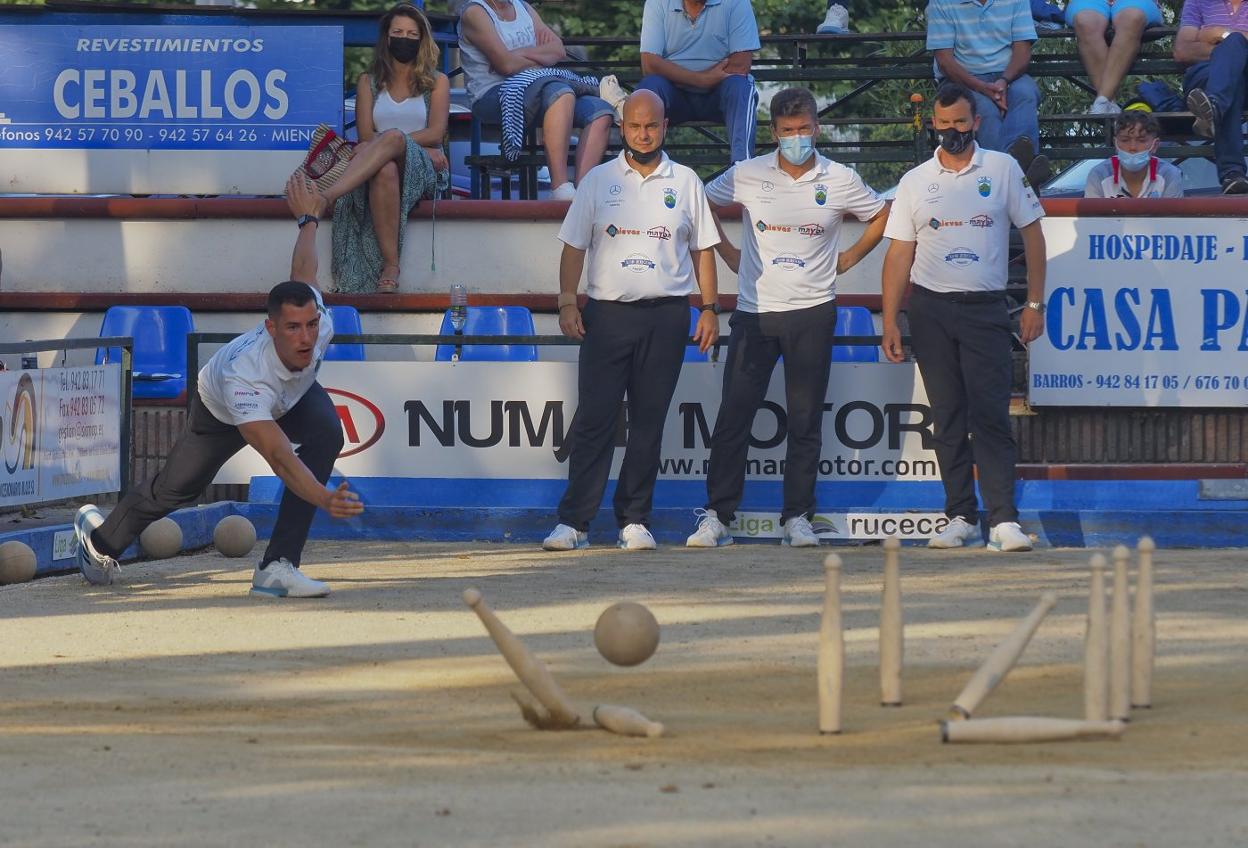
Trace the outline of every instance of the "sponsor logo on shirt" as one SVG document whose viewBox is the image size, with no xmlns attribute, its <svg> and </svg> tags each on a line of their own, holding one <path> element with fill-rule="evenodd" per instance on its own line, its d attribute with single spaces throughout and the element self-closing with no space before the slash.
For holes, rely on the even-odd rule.
<svg viewBox="0 0 1248 848">
<path fill-rule="evenodd" d="M 622 185 L 618 184 L 612 184 L 609 188 L 609 194 L 613 196 L 617 196 L 621 194 L 623 189 Z"/>
<path fill-rule="evenodd" d="M 620 263 L 622 268 L 626 269 L 638 274 L 653 270 L 657 266 L 654 262 L 644 255 L 635 253 L 631 254 Z"/>
<path fill-rule="evenodd" d="M 672 236 L 670 230 L 666 227 L 660 225 L 649 229 L 646 234 L 651 238 L 661 240 L 670 240 Z"/>
<path fill-rule="evenodd" d="M 826 229 L 821 225 L 817 223 L 809 223 L 797 226 L 797 232 L 802 235 L 813 238 L 823 235 Z"/>
<path fill-rule="evenodd" d="M 977 228 L 990 228 L 994 226 L 994 221 L 991 216 L 984 214 L 979 214 L 970 218 L 968 222 L 970 226 Z"/>
<path fill-rule="evenodd" d="M 774 266 L 780 266 L 781 270 L 792 271 L 806 266 L 806 262 L 798 257 L 790 255 L 782 255 L 773 259 L 771 263 Z"/>
<path fill-rule="evenodd" d="M 934 194 L 938 192 L 940 188 L 939 183 L 930 183 L 927 188 L 927 192 L 930 194 Z"/>
<path fill-rule="evenodd" d="M 980 257 L 968 248 L 962 247 L 958 247 L 947 254 L 944 258 L 945 261 L 959 267 L 966 267 L 972 264 L 980 261 Z"/>
<path fill-rule="evenodd" d="M 663 188 L 663 202 L 666 207 L 670 209 L 675 207 L 677 199 L 677 193 L 675 189 L 670 187 Z"/>
<path fill-rule="evenodd" d="M 828 188 L 825 184 L 817 184 L 814 186 L 815 192 L 814 198 L 817 205 L 821 206 L 826 205 Z"/>
<path fill-rule="evenodd" d="M 786 233 L 791 232 L 795 229 L 791 226 L 785 225 L 778 225 L 768 224 L 760 220 L 755 226 L 760 233 L 771 232 L 782 232 Z"/>
<path fill-rule="evenodd" d="M 613 224 L 609 224 L 605 229 L 606 234 L 612 238 L 619 236 L 640 235 L 641 233 L 640 229 L 620 228 Z"/>
<path fill-rule="evenodd" d="M 233 393 L 235 397 L 256 397 L 260 395 L 259 390 L 237 389 Z"/>
<path fill-rule="evenodd" d="M 775 187 L 771 181 L 763 181 L 761 185 L 762 190 L 769 193 L 773 191 Z"/>
<path fill-rule="evenodd" d="M 1031 189 L 1031 184 L 1025 174 L 1021 178 L 1022 185 L 1026 188 Z"/>
<path fill-rule="evenodd" d="M 990 177 L 985 176 L 979 178 L 977 182 L 978 191 L 981 196 L 986 198 L 990 196 L 992 188 L 992 181 Z"/>
<path fill-rule="evenodd" d="M 968 223 L 960 220 L 944 220 L 936 218 L 932 218 L 929 222 L 929 226 L 934 230 L 961 227 Z"/>
<path fill-rule="evenodd" d="M 242 411 L 255 410 L 259 408 L 259 403 L 252 401 L 236 401 L 232 405 L 235 410 Z"/>
</svg>

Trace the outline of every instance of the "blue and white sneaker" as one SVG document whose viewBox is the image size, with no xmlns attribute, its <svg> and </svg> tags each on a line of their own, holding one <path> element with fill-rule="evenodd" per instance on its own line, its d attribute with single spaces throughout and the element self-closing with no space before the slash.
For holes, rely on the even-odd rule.
<svg viewBox="0 0 1248 848">
<path fill-rule="evenodd" d="M 586 532 L 579 531 L 569 525 L 558 524 L 544 540 L 542 546 L 545 551 L 568 551 L 589 547 L 588 536 Z"/>
<path fill-rule="evenodd" d="M 929 539 L 927 547 L 935 549 L 948 549 L 978 544 L 982 541 L 981 531 L 978 524 L 972 524 L 959 516 L 955 516 L 940 533 Z"/>
<path fill-rule="evenodd" d="M 617 543 L 619 548 L 626 550 L 655 550 L 657 546 L 654 537 L 645 525 L 638 523 L 632 523 L 620 529 Z"/>
<path fill-rule="evenodd" d="M 821 34 L 843 34 L 849 32 L 848 21 L 848 12 L 844 6 L 833 3 L 828 6 L 824 20 L 817 28 L 816 33 Z"/>
<path fill-rule="evenodd" d="M 727 528 L 720 520 L 715 510 L 695 509 L 695 515 L 699 520 L 696 531 L 688 537 L 686 543 L 686 547 L 705 548 L 711 548 L 730 545 L 734 544 L 734 540 Z"/>
<path fill-rule="evenodd" d="M 91 540 L 91 533 L 105 521 L 96 504 L 88 504 L 81 507 L 74 519 L 74 530 L 77 543 L 77 560 L 79 569 L 87 583 L 102 586 L 112 584 L 120 568 L 114 558 L 98 553 Z"/>
<path fill-rule="evenodd" d="M 820 542 L 808 518 L 804 515 L 797 515 L 785 522 L 781 542 L 781 546 L 798 547 L 817 547 Z"/>
<path fill-rule="evenodd" d="M 309 598 L 326 596 L 331 592 L 328 584 L 308 577 L 284 558 L 271 562 L 264 570 L 257 566 L 253 575 L 253 582 L 250 594 L 254 596 L 277 598 Z"/>
</svg>

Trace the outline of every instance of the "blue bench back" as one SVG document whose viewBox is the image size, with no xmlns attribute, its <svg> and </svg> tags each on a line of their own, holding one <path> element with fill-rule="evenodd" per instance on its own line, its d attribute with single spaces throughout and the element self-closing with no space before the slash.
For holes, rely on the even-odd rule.
<svg viewBox="0 0 1248 848">
<path fill-rule="evenodd" d="M 517 306 L 500 306 L 478 307 L 468 306 L 463 335 L 535 335 L 533 316 L 528 308 Z M 461 348 L 460 361 L 537 361 L 539 356 L 535 345 L 466 345 Z M 435 355 L 435 361 L 450 361 L 454 350 L 454 343 L 438 345 Z M 445 336 L 454 336 L 454 331 L 451 322 L 451 311 L 446 310 L 439 333 Z"/>
<path fill-rule="evenodd" d="M 177 398 L 186 391 L 187 373 L 187 334 L 194 331 L 194 322 L 190 310 L 182 306 L 119 306 L 111 306 L 105 313 L 100 332 L 100 336 L 131 336 L 134 340 L 132 371 L 133 377 L 133 395 L 137 398 Z M 97 348 L 95 364 L 121 362 L 121 348 Z"/>
</svg>

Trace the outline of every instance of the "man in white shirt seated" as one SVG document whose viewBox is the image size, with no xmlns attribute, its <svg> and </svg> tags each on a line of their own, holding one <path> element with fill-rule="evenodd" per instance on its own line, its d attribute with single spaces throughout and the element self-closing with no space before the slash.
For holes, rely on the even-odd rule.
<svg viewBox="0 0 1248 848">
<path fill-rule="evenodd" d="M 299 177 L 292 177 L 287 186 L 288 204 L 299 226 L 289 281 L 276 285 L 268 295 L 268 319 L 219 350 L 199 372 L 199 391 L 190 403 L 186 428 L 158 474 L 125 495 L 105 520 L 96 505 L 83 505 L 75 520 L 79 568 L 87 581 L 98 586 L 113 583 L 117 570 L 116 560 L 147 526 L 174 510 L 195 503 L 228 459 L 249 444 L 261 455 L 286 486 L 266 552 L 255 569 L 251 593 L 263 597 L 320 597 L 329 594 L 329 585 L 303 576 L 298 566 L 317 507 L 338 519 L 359 515 L 364 507 L 345 481 L 333 490 L 325 488 L 344 441 L 341 426 L 332 400 L 315 378 L 333 335 L 332 321 L 317 287 L 316 229 L 326 201 Z"/>
<path fill-rule="evenodd" d="M 1136 110 L 1127 110 L 1119 115 L 1115 121 L 1114 134 L 1116 153 L 1090 170 L 1085 190 L 1085 198 L 1125 197 L 1144 198 L 1183 197 L 1182 172 L 1174 165 L 1159 159 L 1154 155 L 1159 143 L 1160 125 L 1152 113 Z"/>
</svg>

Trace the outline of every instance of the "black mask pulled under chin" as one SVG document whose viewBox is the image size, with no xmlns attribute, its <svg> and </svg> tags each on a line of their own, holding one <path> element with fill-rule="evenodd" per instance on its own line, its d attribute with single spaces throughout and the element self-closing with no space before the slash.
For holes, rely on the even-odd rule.
<svg viewBox="0 0 1248 848">
<path fill-rule="evenodd" d="M 640 164 L 646 165 L 656 160 L 661 154 L 663 149 L 661 144 L 653 150 L 646 152 L 640 152 L 633 148 L 625 141 L 623 143 L 628 156 L 634 161 Z"/>
</svg>

